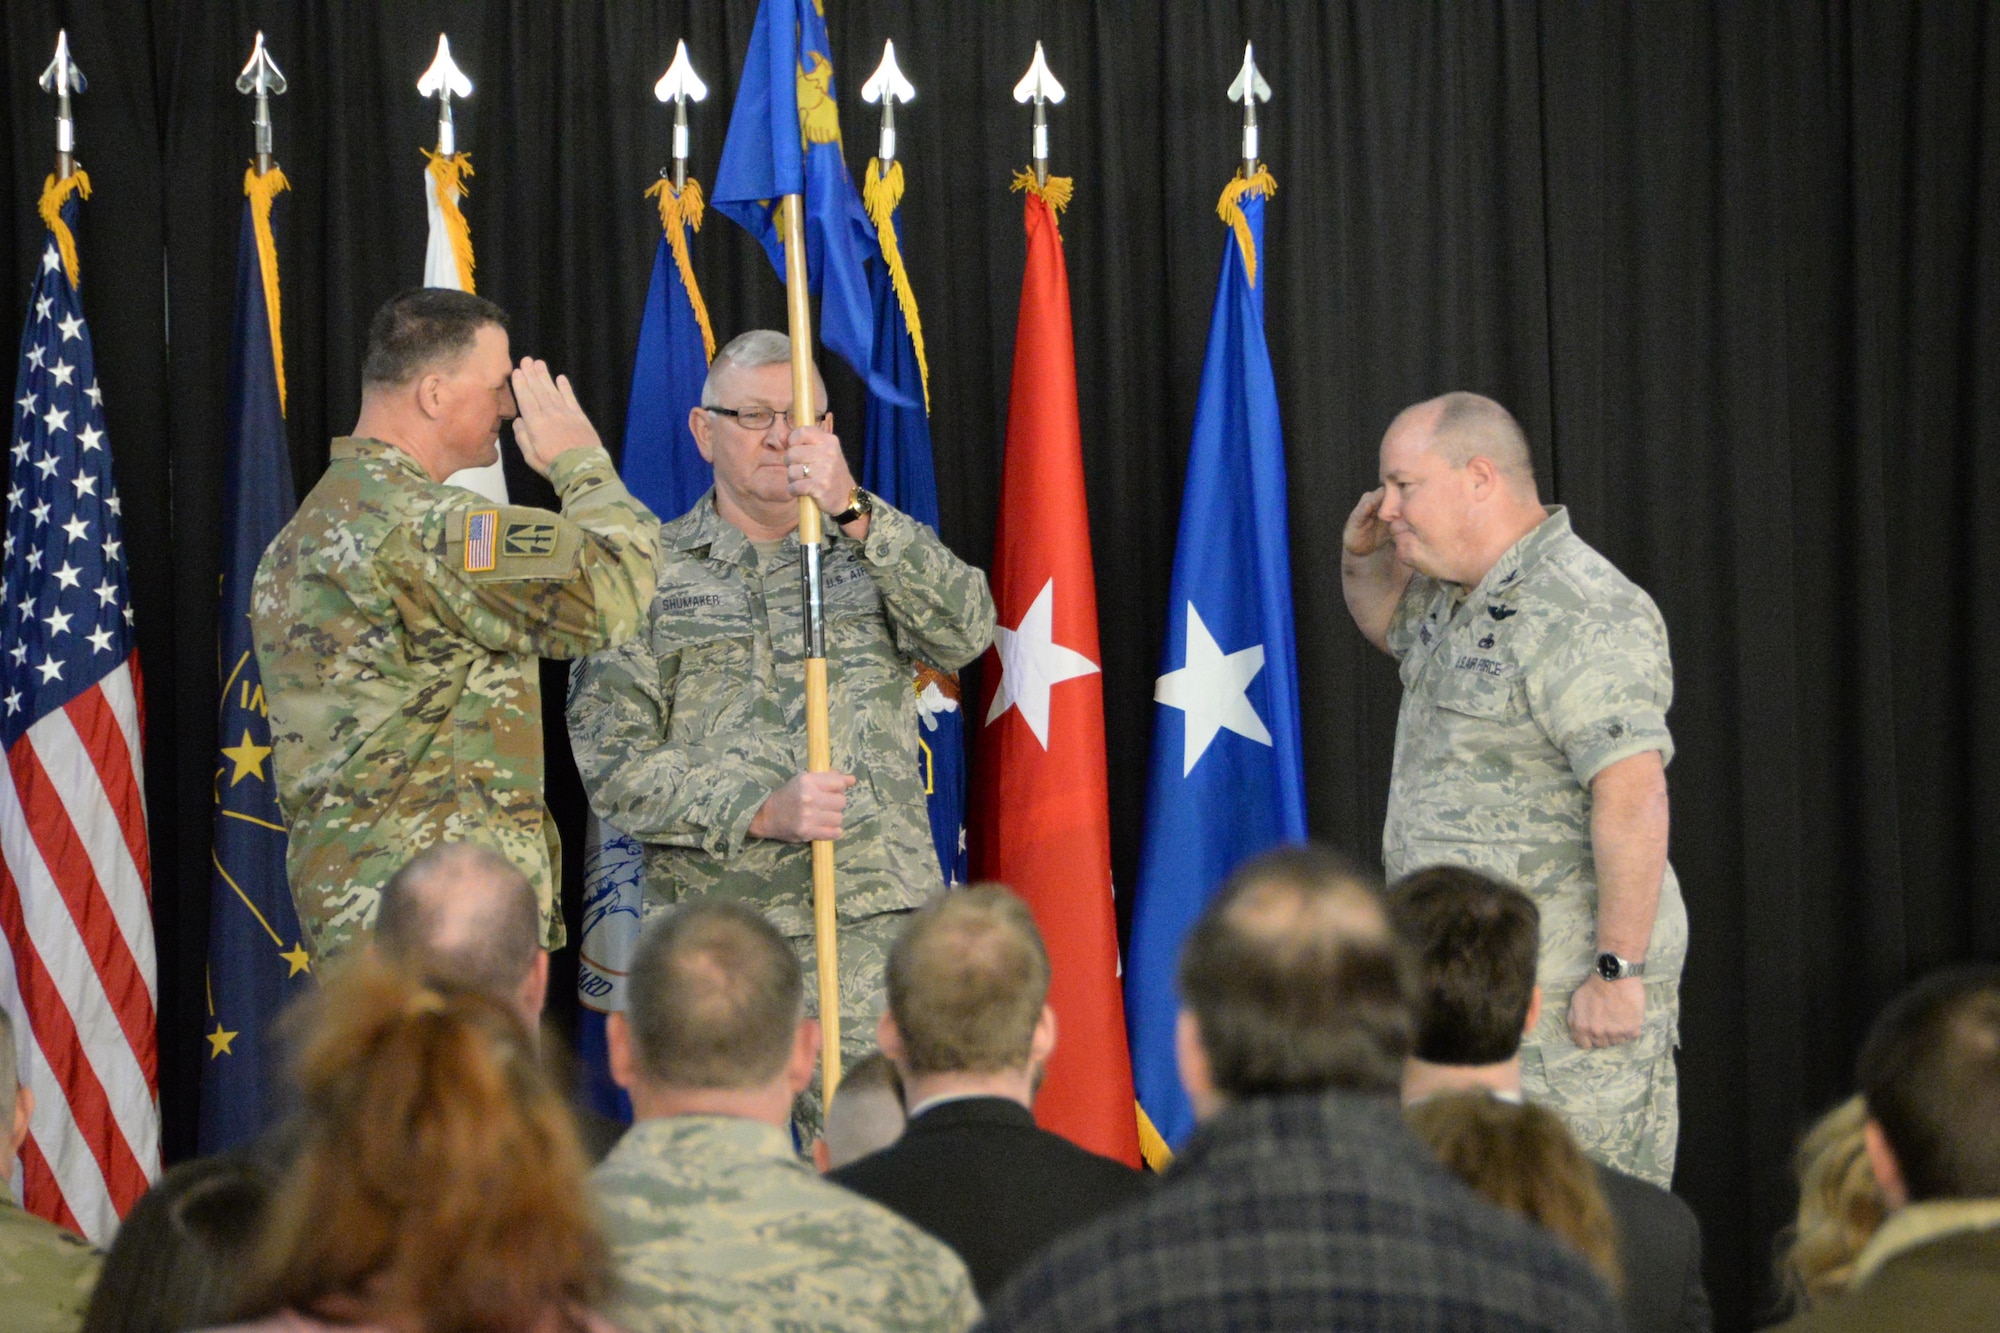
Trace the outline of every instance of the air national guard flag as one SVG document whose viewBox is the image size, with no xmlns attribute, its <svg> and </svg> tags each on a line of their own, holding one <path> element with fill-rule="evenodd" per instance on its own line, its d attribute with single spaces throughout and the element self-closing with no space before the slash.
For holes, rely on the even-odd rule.
<svg viewBox="0 0 2000 1333">
<path fill-rule="evenodd" d="M 23 1206 L 104 1245 L 159 1170 L 155 949 L 150 908 L 150 860 L 142 781 L 140 686 L 121 517 L 92 345 L 77 292 L 76 192 L 88 197 L 89 181 L 79 172 L 46 184 L 39 209 L 47 228 L 23 335 L 7 448 L 11 455 L 0 611 L 0 733 L 9 769 L 0 782 L 0 997 L 14 1023 L 20 1081 L 36 1098 L 20 1160 Z"/>
<path fill-rule="evenodd" d="M 688 234 L 699 229 L 704 214 L 700 185 L 690 177 L 678 192 L 665 177 L 646 192 L 659 203 L 662 228 L 640 330 L 622 452 L 621 475 L 628 489 L 655 514 L 672 518 L 690 510 L 712 485 L 712 469 L 696 449 L 688 421 L 698 404 L 715 341 L 691 263 Z M 579 946 L 577 1048 L 585 1101 L 602 1115 L 630 1123 L 630 1097 L 610 1078 L 605 1015 L 623 1008 L 623 983 L 641 922 L 643 869 L 641 848 L 636 841 L 592 815 L 587 817 L 581 941 Z"/>
<path fill-rule="evenodd" d="M 749 230 L 762 244 L 782 278 L 785 270 L 779 202 L 784 194 L 802 194 L 809 288 L 821 299 L 821 340 L 860 374 L 872 392 L 893 402 L 914 404 L 888 372 L 870 368 L 875 342 L 867 260 L 876 239 L 843 159 L 830 44 L 818 0 L 761 0 L 713 190 L 713 206 Z"/>
<path fill-rule="evenodd" d="M 1040 1125 L 1096 1152 L 1137 1166 L 1139 1154 L 1122 999 L 1111 872 L 1107 774 L 1096 598 L 1084 480 L 1069 290 L 1055 207 L 1070 197 L 1070 181 L 1051 176 L 1044 187 L 1024 172 L 1014 184 L 1029 191 L 1025 209 L 1027 251 L 1008 410 L 1003 478 L 991 574 L 999 627 L 981 673 L 983 727 L 975 763 L 973 835 L 977 875 L 1009 885 L 1030 905 L 1053 964 L 1049 1001 L 1058 1015 L 1059 1040 L 1034 1108 Z"/>
<path fill-rule="evenodd" d="M 267 1042 L 267 1027 L 286 1002 L 310 982 L 309 963 L 286 878 L 286 834 L 277 804 L 270 729 L 249 622 L 250 587 L 261 554 L 296 509 L 285 423 L 277 255 L 270 219 L 274 195 L 289 186 L 275 167 L 263 175 L 246 173 L 231 354 L 224 540 L 219 615 L 220 683 L 205 1031 L 198 1137 L 201 1154 L 223 1151 L 254 1139 L 269 1122 L 267 1098 L 275 1075 L 275 1052 Z"/>
<path fill-rule="evenodd" d="M 1126 1005 L 1145 1156 L 1158 1168 L 1195 1127 L 1174 1062 L 1175 966 L 1187 931 L 1234 866 L 1258 852 L 1306 837 L 1283 448 L 1274 378 L 1264 332 L 1261 251 L 1265 197 L 1276 185 L 1262 169 L 1247 181 L 1238 177 L 1224 194 L 1220 212 L 1230 223 L 1198 397 L 1172 582 L 1167 640 L 1155 692 L 1156 711 L 1145 825 L 1126 974 Z"/>
<path fill-rule="evenodd" d="M 901 257 L 894 214 L 903 192 L 902 164 L 892 159 L 886 167 L 871 159 L 865 180 L 864 202 L 877 231 L 882 260 L 871 272 L 875 342 L 873 364 L 893 376 L 913 405 L 904 406 L 869 393 L 862 485 L 887 503 L 937 530 L 939 509 L 927 409 L 928 393 L 920 317 Z M 958 886 L 969 879 L 965 818 L 966 799 L 963 715 L 958 677 L 918 663 L 914 671 L 921 729 L 919 739 L 933 839 L 945 884 Z"/>
</svg>

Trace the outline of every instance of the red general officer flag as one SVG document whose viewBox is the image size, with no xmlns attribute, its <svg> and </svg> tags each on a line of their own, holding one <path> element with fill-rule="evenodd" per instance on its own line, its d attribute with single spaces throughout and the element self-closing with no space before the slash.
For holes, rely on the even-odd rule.
<svg viewBox="0 0 2000 1333">
<path fill-rule="evenodd" d="M 1053 177 L 1045 190 L 1024 176 L 1027 255 L 1013 366 L 1004 471 L 991 577 L 1000 622 L 982 674 L 982 731 L 975 776 L 973 857 L 978 877 L 1007 884 L 1031 905 L 1054 965 L 1050 998 L 1058 1019 L 1058 1043 L 1035 1105 L 1040 1124 L 1091 1150 L 1138 1166 L 1136 1116 L 1122 1001 L 1110 865 L 1108 800 L 1097 610 L 1085 493 L 1068 284 L 1054 207 L 1067 202 L 1069 182 Z"/>
</svg>

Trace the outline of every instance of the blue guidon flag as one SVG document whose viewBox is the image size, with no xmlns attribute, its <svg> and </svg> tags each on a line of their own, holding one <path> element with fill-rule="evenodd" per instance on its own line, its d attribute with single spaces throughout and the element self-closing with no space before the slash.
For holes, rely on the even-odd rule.
<svg viewBox="0 0 2000 1333">
<path fill-rule="evenodd" d="M 1193 1115 L 1179 1081 L 1174 1051 L 1177 960 L 1185 935 L 1235 865 L 1278 844 L 1307 837 L 1289 558 L 1285 463 L 1275 383 L 1263 326 L 1263 270 L 1259 268 L 1265 198 L 1276 184 L 1261 170 L 1225 190 L 1221 212 L 1230 225 L 1201 378 L 1171 589 L 1167 638 L 1158 681 L 1147 807 L 1126 974 L 1126 995 L 1143 1153 L 1159 1169 L 1194 1129 Z"/>
</svg>

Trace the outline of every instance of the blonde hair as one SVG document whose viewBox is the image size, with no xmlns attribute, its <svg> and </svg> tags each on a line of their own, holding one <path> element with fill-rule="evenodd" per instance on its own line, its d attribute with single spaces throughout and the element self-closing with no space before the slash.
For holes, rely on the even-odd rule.
<svg viewBox="0 0 2000 1333">
<path fill-rule="evenodd" d="M 1801 1192 L 1796 1220 L 1781 1234 L 1777 1270 L 1782 1287 L 1795 1308 L 1809 1308 L 1843 1292 L 1852 1275 L 1856 1259 L 1886 1217 L 1888 1208 L 1871 1170 L 1865 1149 L 1864 1130 L 1868 1115 L 1862 1096 L 1853 1096 L 1820 1118 L 1805 1134 L 1793 1161 Z"/>
<path fill-rule="evenodd" d="M 1534 1221 L 1576 1251 L 1616 1290 L 1623 1287 L 1615 1221 L 1597 1181 L 1596 1170 L 1557 1115 L 1537 1105 L 1506 1102 L 1482 1092 L 1444 1094 L 1405 1109 L 1406 1121 L 1452 1173 L 1493 1204 Z"/>
<path fill-rule="evenodd" d="M 335 974 L 288 1019 L 298 1048 L 291 1070 L 300 1100 L 298 1156 L 272 1198 L 264 1235 L 251 1260 L 237 1315 L 248 1318 L 287 1308 L 369 1319 L 415 1318 L 427 1333 L 491 1333 L 535 1327 L 588 1305 L 604 1293 L 608 1258 L 585 1191 L 585 1163 L 567 1108 L 544 1074 L 520 1019 L 493 999 L 423 984 L 384 963 L 363 957 Z"/>
</svg>

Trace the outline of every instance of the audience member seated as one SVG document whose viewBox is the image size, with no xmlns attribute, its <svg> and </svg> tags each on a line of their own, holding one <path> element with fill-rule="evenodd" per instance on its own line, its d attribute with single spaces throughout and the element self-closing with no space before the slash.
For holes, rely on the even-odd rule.
<svg viewBox="0 0 2000 1333">
<path fill-rule="evenodd" d="M 1806 1310 L 1842 1293 L 1852 1275 L 1854 1263 L 1886 1216 L 1886 1205 L 1869 1164 L 1864 1131 L 1868 1109 L 1857 1094 L 1824 1115 L 1804 1136 L 1794 1162 L 1801 1193 L 1796 1220 L 1781 1237 L 1778 1278 L 1793 1312 Z"/>
<path fill-rule="evenodd" d="M 1989 966 L 1941 973 L 1906 991 L 1877 1019 L 1862 1050 L 1857 1070 L 1865 1107 L 1864 1151 L 1887 1208 L 1886 1218 L 1856 1259 L 1844 1293 L 1781 1325 L 1794 1333 L 1872 1333 L 1891 1330 L 1958 1333 L 2000 1325 L 2000 969 Z"/>
<path fill-rule="evenodd" d="M 836 1170 L 893 1144 L 904 1131 L 906 1115 L 901 1078 L 893 1064 L 879 1050 L 870 1052 L 846 1070 L 826 1114 L 823 1137 L 815 1143 L 815 1161 L 822 1171 Z"/>
<path fill-rule="evenodd" d="M 1030 1106 L 1041 1074 L 1057 1040 L 1055 1013 L 1046 1003 L 1051 964 L 1027 904 L 1003 888 L 989 885 L 947 892 L 912 914 L 890 951 L 886 968 L 887 1009 L 877 1025 L 879 1046 L 901 1073 L 910 1114 L 908 1126 L 894 1146 L 834 1173 L 833 1180 L 889 1207 L 948 1243 L 965 1260 L 981 1299 L 990 1299 L 1005 1279 L 1052 1240 L 1146 1192 L 1146 1178 L 1125 1165 L 1094 1154 L 1037 1126 Z"/>
<path fill-rule="evenodd" d="M 725 1330 L 960 1330 L 977 1320 L 979 1307 L 964 1265 L 945 1245 L 886 1209 L 822 1178 L 794 1153 L 789 1129 L 794 1098 L 812 1080 L 821 1039 L 817 1022 L 805 1016 L 804 978 L 795 952 L 760 913 L 733 900 L 696 899 L 656 918 L 640 937 L 627 977 L 627 1009 L 608 1018 L 607 1042 L 613 1076 L 631 1095 L 636 1123 L 592 1175 L 617 1267 L 619 1294 L 610 1312 L 633 1333 L 708 1333 Z"/>
<path fill-rule="evenodd" d="M 1412 1037 L 1408 974 L 1374 886 L 1347 861 L 1314 847 L 1271 853 L 1238 869 L 1192 930 L 1181 958 L 1177 1057 L 1200 1128 L 1150 1195 L 1059 1240 L 1006 1285 L 990 1307 L 991 1328 L 1079 1332 L 1135 1327 L 1196 1331 L 1265 1328 L 1373 1330 L 1480 1328 L 1581 1332 L 1619 1327 L 1614 1297 L 1583 1259 L 1539 1228 L 1482 1200 L 1447 1172 L 1404 1124 L 1395 1098 Z"/>
<path fill-rule="evenodd" d="M 1433 867 L 1408 874 L 1389 891 L 1389 914 L 1415 965 L 1417 982 L 1417 1038 L 1404 1075 L 1404 1103 L 1414 1107 L 1443 1094 L 1477 1092 L 1503 1102 L 1521 1102 L 1519 1044 L 1540 1017 L 1541 995 L 1535 981 L 1540 914 L 1527 894 L 1480 873 L 1457 867 Z M 1477 1149 L 1468 1142 L 1450 1150 L 1444 1160 L 1484 1194 L 1531 1216 L 1561 1234 L 1575 1243 L 1574 1227 L 1591 1211 L 1586 1194 L 1599 1193 L 1615 1221 L 1616 1253 L 1608 1264 L 1595 1257 L 1609 1240 L 1579 1247 L 1606 1273 L 1619 1272 L 1626 1324 L 1635 1333 L 1707 1333 L 1712 1313 L 1702 1278 L 1700 1226 L 1686 1203 L 1664 1189 L 1607 1167 L 1596 1167 L 1593 1190 L 1574 1180 L 1555 1193 L 1554 1182 L 1525 1180 L 1512 1174 L 1526 1163 L 1477 1163 Z M 1418 1132 L 1436 1147 L 1448 1127 L 1473 1136 L 1506 1131 L 1520 1136 L 1521 1148 L 1537 1142 L 1552 1161 L 1568 1159 L 1540 1117 L 1487 1107 L 1471 1125 L 1462 1117 Z M 1539 1197 L 1539 1208 L 1512 1205 Z"/>
<path fill-rule="evenodd" d="M 166 1172 L 125 1216 L 107 1255 L 83 1325 L 83 1333 L 167 1333 L 206 1328 L 229 1318 L 236 1311 L 245 1262 L 258 1232 L 273 1183 L 270 1173 L 247 1154 L 229 1154 L 182 1163 Z"/>
<path fill-rule="evenodd" d="M 373 945 L 385 959 L 416 974 L 488 996 L 514 1010 L 537 1041 L 550 1079 L 568 1095 L 588 1161 L 600 1161 L 626 1127 L 575 1100 L 575 1078 L 561 1040 L 540 1030 L 548 983 L 549 955 L 541 946 L 540 911 L 534 888 L 523 873 L 497 851 L 472 843 L 445 843 L 424 850 L 395 873 L 382 890 Z"/>
<path fill-rule="evenodd" d="M 5 1178 L 0 1176 L 0 1307 L 4 1307 L 8 1333 L 76 1333 L 100 1269 L 101 1256 L 80 1237 L 24 1210 L 14 1201 Z M 17 1083 L 18 1057 L 12 1022 L 5 1008 L 0 1006 L 0 1123 L 8 1126 L 7 1152 L 4 1161 L 8 1176 L 27 1138 L 34 1102 L 32 1090 Z"/>
<path fill-rule="evenodd" d="M 561 1097 L 548 1082 L 516 1013 L 483 995 L 428 986 L 379 961 L 364 958 L 331 975 L 292 1012 L 297 1152 L 275 1188 L 244 1281 L 238 1333 L 362 1332 L 425 1333 L 478 1329 L 498 1333 L 610 1333 L 589 1308 L 604 1295 L 608 1265 L 585 1186 L 585 1163 Z"/>
<path fill-rule="evenodd" d="M 1439 1094 L 1405 1109 L 1405 1120 L 1451 1172 L 1492 1203 L 1531 1220 L 1570 1245 L 1617 1291 L 1622 1285 L 1617 1229 L 1591 1163 L 1557 1114 L 1544 1107 L 1502 1099 L 1484 1091 Z"/>
</svg>

